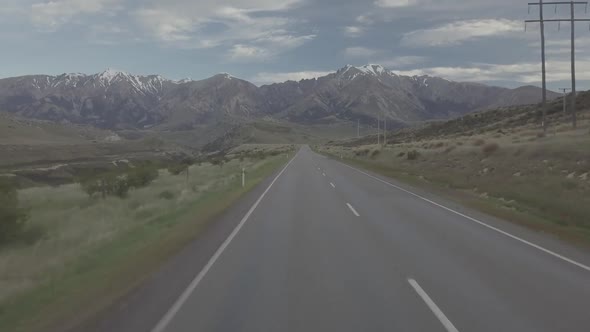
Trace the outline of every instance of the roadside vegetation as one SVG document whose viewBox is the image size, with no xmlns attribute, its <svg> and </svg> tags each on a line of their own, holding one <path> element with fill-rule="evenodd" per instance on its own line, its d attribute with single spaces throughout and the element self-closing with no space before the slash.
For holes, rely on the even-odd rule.
<svg viewBox="0 0 590 332">
<path fill-rule="evenodd" d="M 37 331 L 56 327 L 53 323 L 68 321 L 74 323 L 92 316 L 136 285 L 168 257 L 195 238 L 208 222 L 287 161 L 296 149 L 291 145 L 245 148 L 237 152 L 220 153 L 168 162 L 127 162 L 114 169 L 80 174 L 73 183 L 56 186 L 35 186 L 19 189 L 11 177 L 0 177 L 0 331 Z M 246 169 L 247 179 L 245 189 L 241 185 L 241 169 Z"/>
<path fill-rule="evenodd" d="M 469 115 L 459 119 L 404 130 L 391 134 L 389 144 L 385 147 L 369 144 L 377 141 L 376 136 L 356 140 L 344 141 L 316 147 L 318 151 L 338 158 L 342 157 L 345 161 L 414 185 L 428 188 L 442 195 L 501 218 L 528 226 L 539 231 L 548 232 L 581 245 L 590 245 L 590 110 L 590 93 L 581 93 L 581 98 L 578 130 L 572 129 L 568 116 L 561 112 L 559 99 L 550 105 L 550 127 L 546 135 L 539 126 L 539 108 L 535 106 L 520 108 L 508 108 Z"/>
</svg>

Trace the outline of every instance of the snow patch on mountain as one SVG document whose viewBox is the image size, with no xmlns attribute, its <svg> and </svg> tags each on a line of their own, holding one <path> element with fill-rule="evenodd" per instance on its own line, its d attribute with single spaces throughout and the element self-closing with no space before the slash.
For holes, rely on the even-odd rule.
<svg viewBox="0 0 590 332">
<path fill-rule="evenodd" d="M 377 76 L 382 75 L 385 71 L 385 69 L 380 65 L 373 64 L 369 64 L 361 67 L 354 67 L 357 69 L 366 74 Z"/>
<path fill-rule="evenodd" d="M 346 79 L 353 80 L 357 77 L 362 75 L 367 76 L 373 76 L 378 78 L 384 75 L 397 76 L 396 74 L 386 69 L 382 66 L 377 64 L 369 64 L 362 66 L 357 66 L 347 65 L 336 73 L 341 77 Z"/>
</svg>

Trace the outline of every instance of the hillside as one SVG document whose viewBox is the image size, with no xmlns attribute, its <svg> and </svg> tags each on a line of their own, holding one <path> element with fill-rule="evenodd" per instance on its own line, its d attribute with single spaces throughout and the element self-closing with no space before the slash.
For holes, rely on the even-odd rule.
<svg viewBox="0 0 590 332">
<path fill-rule="evenodd" d="M 541 121 L 542 110 L 540 104 L 506 107 L 472 113 L 452 120 L 431 122 L 409 128 L 405 128 L 388 133 L 388 142 L 392 144 L 424 140 L 452 137 L 470 136 L 494 132 L 505 133 L 511 131 L 517 131 L 523 128 L 538 128 Z M 572 115 L 563 113 L 563 99 L 559 98 L 547 103 L 547 117 L 549 124 L 549 133 L 567 129 Z M 580 119 L 584 119 L 590 109 L 590 91 L 578 93 L 577 102 L 577 107 Z M 371 144 L 377 139 L 375 135 L 333 143 L 351 146 L 356 146 L 364 144 Z"/>
<path fill-rule="evenodd" d="M 470 114 L 454 120 L 433 123 L 389 133 L 387 146 L 377 146 L 377 136 L 369 136 L 359 139 L 332 142 L 324 146 L 318 146 L 318 150 L 371 170 L 435 192 L 448 198 L 510 221 L 544 232 L 548 232 L 579 244 L 590 244 L 590 155 L 590 92 L 582 92 L 578 98 L 578 129 L 572 129 L 570 114 L 563 114 L 561 100 L 556 100 L 548 105 L 549 127 L 545 135 L 540 127 L 540 106 L 510 107 Z"/>
</svg>

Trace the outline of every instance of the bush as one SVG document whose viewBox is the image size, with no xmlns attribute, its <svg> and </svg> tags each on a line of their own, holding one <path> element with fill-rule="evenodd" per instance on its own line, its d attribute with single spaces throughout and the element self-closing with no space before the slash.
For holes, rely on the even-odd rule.
<svg viewBox="0 0 590 332">
<path fill-rule="evenodd" d="M 407 152 L 407 160 L 414 160 L 418 159 L 419 155 L 420 155 L 418 151 L 414 150 Z"/>
<path fill-rule="evenodd" d="M 374 150 L 373 150 L 370 155 L 371 158 L 374 159 L 378 156 L 380 156 L 378 155 L 382 152 L 378 149 Z"/>
<path fill-rule="evenodd" d="M 482 147 L 482 152 L 487 155 L 489 155 L 495 152 L 499 149 L 499 145 L 496 143 L 488 143 Z"/>
<path fill-rule="evenodd" d="M 472 143 L 474 144 L 472 145 L 477 146 L 481 146 L 485 144 L 485 140 L 483 139 L 478 139 Z"/>
<path fill-rule="evenodd" d="M 169 165 L 167 169 L 170 174 L 174 175 L 178 175 L 187 170 L 189 166 L 188 164 L 184 163 L 176 163 Z"/>
<path fill-rule="evenodd" d="M 15 183 L 10 179 L 0 178 L 0 245 L 13 241 L 19 238 L 23 233 L 28 216 L 26 212 L 21 208 L 19 208 L 18 195 Z"/>
<path fill-rule="evenodd" d="M 80 182 L 83 190 L 91 197 L 99 193 L 103 199 L 107 196 L 116 196 L 122 198 L 126 197 L 130 188 L 130 183 L 127 176 L 114 173 L 108 173 L 96 176 L 85 179 Z"/>
<path fill-rule="evenodd" d="M 445 154 L 447 154 L 453 151 L 456 147 L 454 146 L 451 146 L 447 147 L 444 151 Z"/>
<path fill-rule="evenodd" d="M 215 157 L 210 160 L 210 162 L 212 165 L 219 166 L 221 168 L 222 168 L 225 161 L 224 159 L 219 157 Z"/>
<path fill-rule="evenodd" d="M 162 199 L 172 200 L 175 196 L 171 191 L 167 190 L 163 191 L 157 196 Z"/>
<path fill-rule="evenodd" d="M 567 190 L 573 190 L 577 189 L 578 185 L 576 182 L 570 180 L 566 180 L 562 182 L 562 187 Z"/>
<path fill-rule="evenodd" d="M 139 166 L 131 169 L 127 172 L 126 176 L 129 187 L 139 188 L 144 187 L 148 185 L 155 180 L 158 176 L 158 169 L 151 165 L 142 165 L 144 166 Z"/>
</svg>

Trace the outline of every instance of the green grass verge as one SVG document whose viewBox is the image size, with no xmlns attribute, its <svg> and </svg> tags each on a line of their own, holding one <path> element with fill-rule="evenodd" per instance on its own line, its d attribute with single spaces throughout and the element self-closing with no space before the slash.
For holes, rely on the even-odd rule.
<svg viewBox="0 0 590 332">
<path fill-rule="evenodd" d="M 24 332 L 41 331 L 65 325 L 75 325 L 92 317 L 138 285 L 167 259 L 197 237 L 206 224 L 229 207 L 279 167 L 285 164 L 287 159 L 283 155 L 266 159 L 263 164 L 250 172 L 246 188 L 239 186 L 237 177 L 214 189 L 208 190 L 193 203 L 151 219 L 147 222 L 126 230 L 112 239 L 96 246 L 71 260 L 62 266 L 51 269 L 41 283 L 6 299 L 0 306 L 0 331 Z"/>
</svg>

